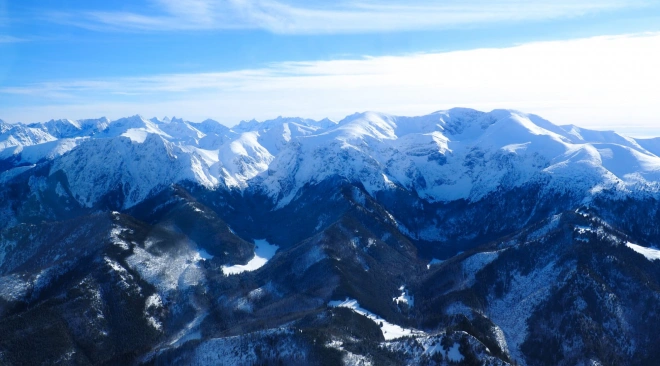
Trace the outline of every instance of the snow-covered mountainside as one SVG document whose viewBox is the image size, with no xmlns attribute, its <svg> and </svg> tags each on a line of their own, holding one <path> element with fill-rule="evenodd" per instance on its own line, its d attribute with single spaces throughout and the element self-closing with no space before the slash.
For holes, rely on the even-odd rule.
<svg viewBox="0 0 660 366">
<path fill-rule="evenodd" d="M 70 120 L 0 125 L 0 364 L 313 364 L 410 365 L 489 364 L 550 365 L 653 364 L 660 356 L 656 331 L 660 323 L 660 227 L 660 139 L 634 139 L 611 132 L 556 125 L 537 116 L 509 110 L 451 109 L 413 118 L 372 112 L 357 113 L 338 121 L 280 117 L 267 121 L 244 121 L 230 128 L 211 120 L 193 122 L 174 117 Z"/>
<path fill-rule="evenodd" d="M 639 141 L 610 132 L 591 131 L 572 126 L 557 126 L 537 116 L 506 110 L 497 110 L 487 113 L 465 109 L 453 109 L 418 117 L 399 117 L 371 112 L 354 114 L 338 122 L 281 117 L 264 122 L 248 121 L 229 129 L 210 120 L 198 123 L 168 118 L 147 120 L 137 115 L 110 122 L 106 119 L 74 121 L 61 120 L 25 125 L 9 125 L 0 137 L 0 155 L 3 159 L 3 179 L 13 174 L 13 170 L 43 159 L 54 161 L 49 174 L 61 171 L 67 176 L 72 194 L 82 205 L 93 206 L 112 187 L 121 186 L 126 198 L 121 207 L 128 208 L 147 198 L 154 190 L 175 183 L 190 181 L 212 188 L 250 189 L 263 191 L 282 208 L 306 185 L 315 184 L 335 175 L 361 183 L 371 195 L 398 187 L 413 191 L 427 201 L 478 200 L 499 189 L 509 189 L 541 181 L 549 189 L 571 190 L 581 194 L 615 188 L 623 192 L 634 190 L 658 190 L 657 180 L 660 176 L 660 162 L 651 141 Z M 129 165 L 152 164 L 162 169 L 156 169 Z M 26 148 L 48 143 L 52 143 L 39 149 Z M 70 138 L 54 147 L 52 142 Z M 115 177 L 105 177 L 110 170 Z"/>
</svg>

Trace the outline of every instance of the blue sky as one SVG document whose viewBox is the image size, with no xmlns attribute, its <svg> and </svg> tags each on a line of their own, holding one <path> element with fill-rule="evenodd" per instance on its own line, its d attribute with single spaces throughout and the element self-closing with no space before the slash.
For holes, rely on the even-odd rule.
<svg viewBox="0 0 660 366">
<path fill-rule="evenodd" d="M 118 117 L 135 114 L 149 116 L 175 115 L 194 120 L 213 118 L 231 126 L 242 119 L 264 119 L 284 115 L 340 118 L 355 111 L 376 110 L 389 113 L 413 115 L 456 106 L 481 109 L 510 108 L 541 115 L 556 123 L 617 130 L 635 135 L 660 134 L 660 120 L 653 111 L 660 97 L 660 73 L 654 65 L 660 64 L 660 2 L 640 0 L 553 0 L 524 1 L 510 0 L 381 1 L 199 0 L 89 1 L 0 0 L 0 119 L 29 122 L 60 118 Z"/>
</svg>

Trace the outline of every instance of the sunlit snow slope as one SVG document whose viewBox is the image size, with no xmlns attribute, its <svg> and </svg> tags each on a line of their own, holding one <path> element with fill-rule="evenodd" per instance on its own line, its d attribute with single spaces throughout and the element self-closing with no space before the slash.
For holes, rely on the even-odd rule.
<svg viewBox="0 0 660 366">
<path fill-rule="evenodd" d="M 130 207 L 172 183 L 191 181 L 213 189 L 251 189 L 264 192 L 280 207 L 286 206 L 306 184 L 315 184 L 331 177 L 341 177 L 363 185 L 370 194 L 400 187 L 417 192 L 420 197 L 429 201 L 478 200 L 497 189 L 508 189 L 535 182 L 543 183 L 546 190 L 568 190 L 580 194 L 599 192 L 604 189 L 657 191 L 660 174 L 660 161 L 653 140 L 636 140 L 610 132 L 591 131 L 574 126 L 558 126 L 537 116 L 509 110 L 496 110 L 486 113 L 468 109 L 452 109 L 416 117 L 401 117 L 372 112 L 356 113 L 338 122 L 283 117 L 263 122 L 243 122 L 230 129 L 212 120 L 196 123 L 173 118 L 147 120 L 139 116 L 110 121 L 105 119 L 73 121 L 61 120 L 25 125 L 3 123 L 0 138 L 0 180 L 5 181 L 41 161 L 52 160 L 51 175 L 61 171 L 67 178 L 72 195 L 83 205 L 91 207 L 111 190 L 120 190 L 124 196 L 123 207 Z"/>
</svg>

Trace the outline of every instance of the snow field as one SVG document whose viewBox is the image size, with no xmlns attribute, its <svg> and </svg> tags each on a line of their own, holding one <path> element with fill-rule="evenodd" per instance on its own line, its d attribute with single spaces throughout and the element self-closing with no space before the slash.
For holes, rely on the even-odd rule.
<svg viewBox="0 0 660 366">
<path fill-rule="evenodd" d="M 255 240 L 255 253 L 253 258 L 247 263 L 243 265 L 222 266 L 222 270 L 225 275 L 233 275 L 248 271 L 254 271 L 265 265 L 275 254 L 279 248 L 278 246 L 269 244 L 264 238 L 260 240 Z"/>
<path fill-rule="evenodd" d="M 402 337 L 416 335 L 424 335 L 424 332 L 418 330 L 405 328 L 399 326 L 388 322 L 377 315 L 368 311 L 368 310 L 361 308 L 356 300 L 347 298 L 345 301 L 330 301 L 328 304 L 329 307 L 342 307 L 347 308 L 370 319 L 380 326 L 384 337 L 386 340 L 390 340 Z"/>
</svg>

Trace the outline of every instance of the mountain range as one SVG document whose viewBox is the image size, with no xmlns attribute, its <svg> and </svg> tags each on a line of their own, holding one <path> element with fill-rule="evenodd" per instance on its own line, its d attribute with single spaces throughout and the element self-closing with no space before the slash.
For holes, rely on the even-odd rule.
<svg viewBox="0 0 660 366">
<path fill-rule="evenodd" d="M 556 125 L 536 115 L 509 110 L 480 111 L 458 108 L 415 117 L 394 116 L 375 112 L 356 113 L 339 121 L 281 117 L 266 121 L 244 121 L 230 128 L 214 121 L 192 122 L 176 118 L 148 119 L 138 116 L 119 119 L 59 120 L 29 124 L 0 123 L 0 332 L 0 364 L 353 364 L 632 365 L 653 364 L 660 356 L 660 341 L 654 332 L 660 325 L 660 227 L 660 139 L 635 139 L 611 132 Z"/>
</svg>

